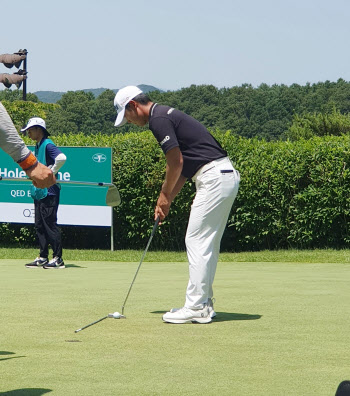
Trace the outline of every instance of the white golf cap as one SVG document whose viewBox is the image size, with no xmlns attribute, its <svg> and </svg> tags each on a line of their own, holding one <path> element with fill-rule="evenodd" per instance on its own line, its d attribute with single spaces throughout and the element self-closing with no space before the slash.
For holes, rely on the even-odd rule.
<svg viewBox="0 0 350 396">
<path fill-rule="evenodd" d="M 46 129 L 46 124 L 44 120 L 42 118 L 38 117 L 34 117 L 30 119 L 29 120 L 26 126 L 23 128 L 21 130 L 22 133 L 27 131 L 30 128 L 35 126 L 40 127 L 49 135 L 48 131 Z"/>
<path fill-rule="evenodd" d="M 125 106 L 134 98 L 138 95 L 142 93 L 142 89 L 141 91 L 137 86 L 126 86 L 118 91 L 115 97 L 114 102 L 114 106 L 115 106 L 117 110 L 117 114 L 118 114 L 116 119 L 115 126 L 120 126 L 124 125 L 127 121 L 124 116 L 125 112 Z"/>
</svg>

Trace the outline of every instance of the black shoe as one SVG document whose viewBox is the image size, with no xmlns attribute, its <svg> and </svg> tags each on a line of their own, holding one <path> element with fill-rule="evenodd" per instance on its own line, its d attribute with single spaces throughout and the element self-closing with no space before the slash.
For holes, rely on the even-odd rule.
<svg viewBox="0 0 350 396">
<path fill-rule="evenodd" d="M 37 257 L 33 262 L 26 264 L 25 265 L 26 268 L 41 268 L 46 264 L 48 264 L 48 260 L 47 258 Z"/>
<path fill-rule="evenodd" d="M 350 394 L 350 381 L 348 380 L 346 380 L 340 383 L 335 396 L 349 396 Z"/>
<path fill-rule="evenodd" d="M 63 259 L 60 257 L 54 257 L 51 261 L 43 266 L 44 269 L 61 269 L 65 268 L 65 265 Z"/>
</svg>

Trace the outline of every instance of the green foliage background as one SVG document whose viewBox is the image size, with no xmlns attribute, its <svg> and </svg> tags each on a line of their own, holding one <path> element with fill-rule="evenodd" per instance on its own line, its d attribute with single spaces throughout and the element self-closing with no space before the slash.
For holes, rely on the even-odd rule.
<svg viewBox="0 0 350 396">
<path fill-rule="evenodd" d="M 241 251 L 283 248 L 349 248 L 349 179 L 350 83 L 340 79 L 336 82 L 286 86 L 261 84 L 257 89 L 248 84 L 237 87 L 219 89 L 211 85 L 193 86 L 172 92 L 149 92 L 151 100 L 175 107 L 191 115 L 208 127 L 225 148 L 241 175 L 241 186 L 222 243 L 222 251 Z M 48 129 L 59 146 L 104 146 L 113 148 L 113 178 L 121 193 L 123 202 L 115 211 L 114 224 L 116 249 L 138 249 L 144 247 L 153 224 L 153 209 L 164 177 L 165 167 L 164 156 L 149 130 L 128 124 L 118 129 L 114 128 L 115 112 L 113 105 L 114 92 L 108 89 L 95 98 L 93 93 L 84 91 L 66 92 L 56 104 L 41 103 L 34 94 L 28 94 L 29 102 L 23 102 L 19 91 L 0 91 L 0 99 L 7 109 L 17 128 L 21 128 L 31 116 L 39 116 L 46 120 Z M 193 184 L 189 181 L 174 202 L 169 216 L 152 244 L 155 249 L 182 250 L 190 206 L 195 192 Z M 62 227 L 64 246 L 68 248 L 109 248 L 110 237 L 108 228 Z M 6 224 L 0 226 L 0 242 L 6 245 L 13 243 L 32 246 L 35 236 L 34 228 Z"/>
<path fill-rule="evenodd" d="M 317 137 L 306 140 L 268 142 L 264 140 L 242 138 L 229 132 L 213 131 L 214 135 L 227 151 L 235 166 L 241 172 L 241 184 L 239 194 L 232 210 L 222 244 L 222 251 L 241 251 L 284 248 L 342 248 L 349 247 L 350 238 L 348 226 L 350 211 L 350 174 L 348 165 L 350 158 L 350 137 L 346 135 Z M 164 156 L 150 130 L 144 132 L 110 135 L 99 134 L 86 136 L 82 134 L 61 135 L 54 138 L 58 146 L 107 146 L 113 148 L 113 179 L 122 196 L 122 204 L 114 210 L 115 249 L 137 249 L 144 248 L 153 225 L 153 211 L 164 176 L 165 168 Z M 193 183 L 188 181 L 172 205 L 169 216 L 152 243 L 153 249 L 184 250 L 184 236 L 191 204 L 195 191 Z M 78 227 L 62 227 L 64 246 L 68 248 L 109 248 L 109 230 L 104 228 Z M 3 225 L 0 229 L 0 240 L 8 242 L 13 241 L 32 246 L 35 235 L 33 228 L 14 225 Z"/>
<path fill-rule="evenodd" d="M 313 84 L 272 85 L 262 84 L 257 87 L 247 84 L 226 88 L 218 88 L 212 85 L 195 85 L 176 91 L 161 92 L 157 91 L 148 92 L 151 99 L 159 103 L 173 106 L 195 118 L 209 128 L 225 131 L 229 130 L 238 135 L 248 138 L 263 138 L 267 140 L 282 140 L 319 135 L 338 134 L 349 130 L 350 94 L 350 82 L 340 79 L 335 82 L 326 81 Z M 57 105 L 43 108 L 46 104 L 40 103 L 35 95 L 28 93 L 28 100 L 39 105 L 37 112 L 34 104 L 25 106 L 32 106 L 31 116 L 39 116 L 44 108 L 48 128 L 52 135 L 67 134 L 112 134 L 146 130 L 146 128 L 136 128 L 128 124 L 116 130 L 114 126 L 115 114 L 113 103 L 115 91 L 108 89 L 96 97 L 92 92 L 82 91 L 68 91 L 57 101 Z M 19 112 L 18 106 L 21 106 L 20 91 L 0 90 L 0 100 L 17 103 L 15 107 L 10 106 L 9 111 L 16 125 L 22 126 L 25 117 Z"/>
<path fill-rule="evenodd" d="M 30 101 L 14 101 L 2 100 L 1 102 L 4 106 L 8 112 L 15 126 L 18 131 L 28 122 L 29 118 L 34 117 L 40 117 L 46 120 L 49 115 L 59 108 L 59 105 L 53 104 L 41 103 L 37 103 Z"/>
</svg>

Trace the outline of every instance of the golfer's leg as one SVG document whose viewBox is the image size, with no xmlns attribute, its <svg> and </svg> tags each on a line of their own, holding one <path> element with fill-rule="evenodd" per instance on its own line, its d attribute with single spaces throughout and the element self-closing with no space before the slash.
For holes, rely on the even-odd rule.
<svg viewBox="0 0 350 396">
<path fill-rule="evenodd" d="M 62 257 L 62 248 L 61 237 L 61 233 L 56 221 L 52 222 L 49 228 L 48 234 L 50 243 L 53 251 L 53 257 Z M 57 216 L 57 212 L 53 215 Z"/>
<path fill-rule="evenodd" d="M 53 257 L 62 257 L 62 249 L 61 234 L 60 229 L 57 224 L 57 215 L 59 204 L 59 195 L 57 195 L 52 197 L 53 199 L 53 208 L 50 220 L 50 226 L 49 237 L 50 243 L 52 247 L 53 253 Z"/>
<path fill-rule="evenodd" d="M 213 253 L 213 262 L 210 268 L 209 290 L 208 294 L 208 298 L 213 298 L 213 290 L 212 286 L 214 281 L 216 270 L 218 260 L 220 251 L 221 240 L 226 227 L 229 215 L 239 189 L 240 177 L 239 173 L 233 168 L 234 172 L 221 174 L 221 190 L 220 213 L 221 216 L 220 221 L 217 226 L 216 240 L 213 246 L 214 251 Z M 227 164 L 223 164 L 219 166 L 219 170 L 227 168 Z M 215 255 L 215 262 L 214 260 Z"/>
<path fill-rule="evenodd" d="M 186 237 L 186 245 L 189 264 L 189 270 L 190 278 L 187 289 L 185 307 L 195 309 L 202 308 L 209 298 L 213 296 L 212 284 L 214 280 L 220 249 L 221 240 L 231 208 L 238 191 L 239 183 L 239 175 L 235 171 L 231 174 L 221 174 L 219 168 L 207 173 L 197 184 L 197 193 L 192 206 Z"/>
<path fill-rule="evenodd" d="M 186 244 L 187 255 L 189 263 L 189 280 L 187 288 L 185 307 L 195 309 L 201 309 L 208 299 L 210 288 L 210 282 L 212 278 L 212 272 L 215 272 L 217 258 L 220 245 L 220 236 L 217 235 L 221 224 L 221 215 L 219 206 L 220 194 L 216 180 L 209 190 L 204 182 L 197 182 L 197 193 L 192 206 L 185 240 Z M 208 174 L 205 178 L 208 179 Z"/>
<path fill-rule="evenodd" d="M 45 209 L 42 204 L 41 200 L 37 201 L 34 201 L 35 211 L 35 228 L 38 240 L 40 252 L 40 257 L 44 258 L 48 258 L 48 243 L 47 239 L 44 225 L 43 220 L 43 216 L 45 216 Z"/>
<path fill-rule="evenodd" d="M 205 194 L 198 190 L 192 206 L 187 231 L 185 240 L 186 246 L 187 256 L 189 264 L 189 280 L 187 288 L 185 307 L 192 309 L 198 309 L 202 308 L 208 293 L 209 272 L 207 266 L 208 257 L 211 253 L 208 249 L 210 246 L 209 238 L 213 236 L 209 232 L 206 239 L 204 229 L 206 225 L 204 224 L 205 208 Z"/>
<path fill-rule="evenodd" d="M 220 250 L 221 241 L 227 222 L 234 200 L 236 196 L 237 192 L 230 197 L 231 198 L 226 198 L 220 205 L 220 213 L 221 219 L 216 218 L 217 224 L 217 230 L 215 234 L 214 239 L 212 246 L 213 251 L 212 254 L 212 258 L 211 262 L 209 266 L 210 271 L 209 278 L 209 283 L 208 298 L 213 298 L 213 290 L 212 286 L 214 281 Z M 238 191 L 238 185 L 237 188 Z"/>
<path fill-rule="evenodd" d="M 45 213 L 43 217 L 43 222 L 48 243 L 51 245 L 53 252 L 53 257 L 62 257 L 62 250 L 60 229 L 57 225 L 57 220 L 58 200 L 57 196 L 48 196 L 43 200 L 45 203 Z"/>
</svg>

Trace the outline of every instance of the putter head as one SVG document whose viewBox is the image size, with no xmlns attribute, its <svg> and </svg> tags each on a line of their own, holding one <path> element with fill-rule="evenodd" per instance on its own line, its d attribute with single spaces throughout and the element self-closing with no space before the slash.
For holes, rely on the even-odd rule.
<svg viewBox="0 0 350 396">
<path fill-rule="evenodd" d="M 111 207 L 118 206 L 121 202 L 121 200 L 119 192 L 116 186 L 114 185 L 112 185 L 108 187 L 108 189 L 106 197 L 106 204 L 109 206 L 113 206 Z"/>
<path fill-rule="evenodd" d="M 119 319 L 126 319 L 126 317 L 118 312 L 116 312 L 108 314 L 109 319 L 110 318 Z"/>
</svg>

